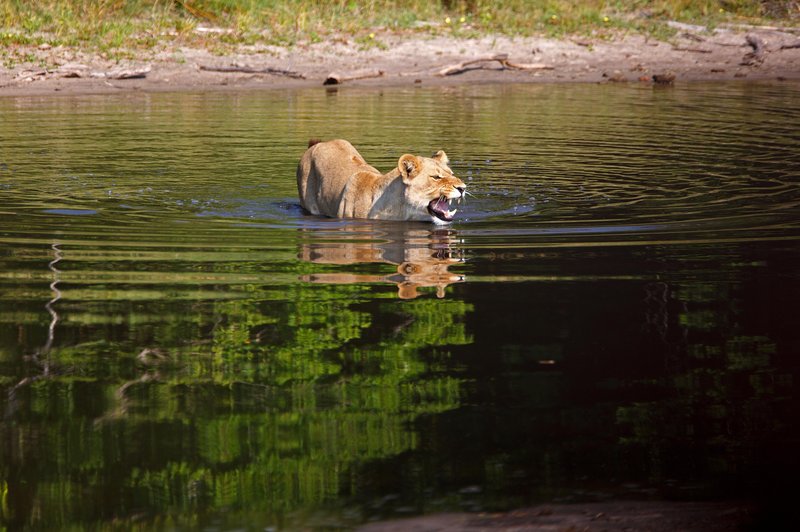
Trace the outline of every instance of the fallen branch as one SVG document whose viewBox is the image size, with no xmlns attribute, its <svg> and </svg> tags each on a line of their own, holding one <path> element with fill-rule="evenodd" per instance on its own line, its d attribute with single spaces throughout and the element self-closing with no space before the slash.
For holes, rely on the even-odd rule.
<svg viewBox="0 0 800 532">
<path fill-rule="evenodd" d="M 17 74 L 14 79 L 16 80 L 31 81 L 37 78 L 46 77 L 50 72 L 46 69 L 40 69 L 38 70 L 23 70 L 18 73 Z"/>
<path fill-rule="evenodd" d="M 379 70 L 365 73 L 362 73 L 349 76 L 344 76 L 334 72 L 330 73 L 323 82 L 323 85 L 337 85 L 349 81 L 382 77 L 385 71 Z"/>
<path fill-rule="evenodd" d="M 67 63 L 58 67 L 54 72 L 55 75 L 62 78 L 80 78 L 86 76 L 89 70 L 89 66 L 78 63 Z"/>
<path fill-rule="evenodd" d="M 748 45 L 752 47 L 753 51 L 748 53 L 743 57 L 743 61 L 739 64 L 747 66 L 758 66 L 763 62 L 764 58 L 765 44 L 760 38 L 749 33 L 745 38 Z"/>
<path fill-rule="evenodd" d="M 695 34 L 688 32 L 684 32 L 681 36 L 681 37 L 698 42 L 705 42 L 706 39 Z"/>
<path fill-rule="evenodd" d="M 469 65 L 485 62 L 507 60 L 508 54 L 501 54 L 495 56 L 479 58 L 462 62 L 457 64 L 448 66 L 440 70 L 437 75 L 442 76 L 454 75 L 462 73 L 467 70 Z"/>
<path fill-rule="evenodd" d="M 514 63 L 510 61 L 504 61 L 500 63 L 505 67 L 510 69 L 523 70 L 553 70 L 554 67 L 541 63 Z"/>
<path fill-rule="evenodd" d="M 437 75 L 440 76 L 447 76 L 459 74 L 469 70 L 468 66 L 480 63 L 495 61 L 499 62 L 503 68 L 519 70 L 532 70 L 553 69 L 554 67 L 540 63 L 514 63 L 508 60 L 508 54 L 503 53 L 492 56 L 483 57 L 465 61 L 457 64 L 448 66 L 440 70 Z"/>
<path fill-rule="evenodd" d="M 792 43 L 783 45 L 779 48 L 782 50 L 787 49 L 793 49 L 800 48 L 800 41 L 799 41 Z"/>
<path fill-rule="evenodd" d="M 115 80 L 138 79 L 145 78 L 151 70 L 150 66 L 137 69 L 117 69 L 109 71 L 90 71 L 87 66 L 80 64 L 66 64 L 51 73 L 60 78 L 83 78 L 88 77 L 109 80 L 107 79 Z"/>
<path fill-rule="evenodd" d="M 121 69 L 104 72 L 91 72 L 89 77 L 98 78 L 119 80 L 132 79 L 138 79 L 145 78 L 151 69 L 149 66 L 141 69 Z M 74 71 L 68 76 L 63 77 L 78 77 Z"/>
<path fill-rule="evenodd" d="M 240 66 L 221 67 L 204 65 L 199 65 L 200 70 L 216 72 L 231 73 L 264 74 L 268 74 L 285 76 L 297 79 L 307 79 L 304 75 L 293 71 L 268 67 L 266 68 L 258 69 L 250 67 Z"/>
<path fill-rule="evenodd" d="M 747 44 L 751 46 L 754 50 L 754 54 L 758 55 L 762 55 L 765 48 L 765 44 L 762 39 L 757 36 L 752 34 L 748 34 L 745 38 Z"/>
<path fill-rule="evenodd" d="M 708 49 L 699 48 L 681 47 L 673 47 L 674 52 L 675 51 L 680 51 L 696 53 L 705 53 L 709 54 L 714 52 L 713 51 Z"/>
<path fill-rule="evenodd" d="M 777 26 L 758 25 L 742 24 L 727 23 L 719 25 L 722 28 L 727 28 L 740 29 L 753 30 L 776 31 L 788 33 L 796 33 L 800 31 L 800 28 L 785 27 Z"/>
<path fill-rule="evenodd" d="M 673 72 L 670 71 L 666 72 L 652 75 L 652 79 L 654 84 L 661 85 L 672 85 L 677 77 Z"/>
</svg>

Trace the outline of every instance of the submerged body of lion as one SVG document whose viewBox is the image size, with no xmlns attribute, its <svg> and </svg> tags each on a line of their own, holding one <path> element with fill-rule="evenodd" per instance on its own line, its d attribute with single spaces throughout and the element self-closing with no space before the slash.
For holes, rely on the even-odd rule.
<svg viewBox="0 0 800 532">
<path fill-rule="evenodd" d="M 430 221 L 440 224 L 450 223 L 457 210 L 449 210 L 452 200 L 460 200 L 465 194 L 465 184 L 453 174 L 448 165 L 449 161 L 445 153 L 440 151 L 430 158 L 406 154 L 399 158 L 397 168 L 385 174 L 370 166 L 348 141 L 339 139 L 325 142 L 311 141 L 298 166 L 297 173 L 298 194 L 303 207 L 313 214 L 319 214 L 331 217 L 408 221 Z"/>
</svg>

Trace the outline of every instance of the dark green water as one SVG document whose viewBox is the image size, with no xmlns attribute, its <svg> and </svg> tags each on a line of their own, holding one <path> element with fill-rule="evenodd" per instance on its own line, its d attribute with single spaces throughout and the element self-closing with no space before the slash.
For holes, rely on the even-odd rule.
<svg viewBox="0 0 800 532">
<path fill-rule="evenodd" d="M 534 503 L 617 499 L 736 500 L 756 502 L 766 523 L 792 501 L 798 482 L 800 343 L 800 85 L 787 83 L 691 85 L 662 90 L 635 86 L 525 86 L 209 94 L 172 94 L 0 99 L 0 528 L 131 527 L 347 527 L 372 519 L 454 510 L 503 510 Z M 347 138 L 377 167 L 388 171 L 405 151 L 428 155 L 443 147 L 473 195 L 451 227 L 320 219 L 304 215 L 297 204 L 294 169 L 309 137 Z"/>
</svg>

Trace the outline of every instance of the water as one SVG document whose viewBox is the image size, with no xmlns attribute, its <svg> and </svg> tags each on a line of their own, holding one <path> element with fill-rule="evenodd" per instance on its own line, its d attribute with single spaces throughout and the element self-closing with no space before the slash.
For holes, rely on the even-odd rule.
<svg viewBox="0 0 800 532">
<path fill-rule="evenodd" d="M 535 503 L 635 499 L 754 501 L 773 516 L 796 490 L 800 334 L 796 322 L 800 285 L 800 87 L 794 83 L 689 85 L 665 89 L 634 86 L 501 86 L 217 94 L 164 94 L 0 99 L 0 481 L 2 526 L 48 528 L 129 526 L 331 528 L 436 511 L 494 511 Z M 472 194 L 453 226 L 334 220 L 305 216 L 296 202 L 294 167 L 310 137 L 350 139 L 373 166 L 389 171 L 404 152 L 428 155 L 443 148 Z"/>
</svg>

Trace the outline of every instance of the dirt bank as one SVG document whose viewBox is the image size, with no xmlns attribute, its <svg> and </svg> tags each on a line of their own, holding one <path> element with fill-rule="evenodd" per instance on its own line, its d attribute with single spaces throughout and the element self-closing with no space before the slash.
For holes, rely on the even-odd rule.
<svg viewBox="0 0 800 532">
<path fill-rule="evenodd" d="M 800 79 L 800 28 L 730 27 L 709 31 L 703 27 L 675 24 L 678 34 L 669 44 L 639 35 L 620 36 L 613 40 L 575 38 L 563 40 L 491 36 L 471 40 L 410 34 L 391 34 L 375 36 L 376 45 L 366 46 L 344 37 L 317 43 L 283 47 L 260 45 L 239 47 L 223 57 L 204 50 L 164 44 L 148 52 L 136 52 L 134 60 L 112 61 L 99 54 L 72 48 L 42 46 L 13 49 L 10 55 L 21 60 L 0 68 L 0 95 L 25 95 L 103 93 L 126 91 L 164 91 L 318 87 L 333 72 L 344 84 L 370 86 L 455 84 L 493 82 L 624 82 L 651 83 L 654 75 L 674 76 L 676 81 L 721 80 Z M 447 76 L 441 71 L 467 61 L 507 54 L 507 62 L 493 60 L 468 64 Z"/>
</svg>

